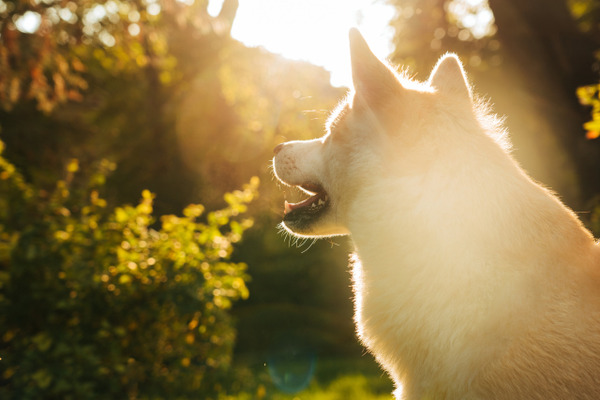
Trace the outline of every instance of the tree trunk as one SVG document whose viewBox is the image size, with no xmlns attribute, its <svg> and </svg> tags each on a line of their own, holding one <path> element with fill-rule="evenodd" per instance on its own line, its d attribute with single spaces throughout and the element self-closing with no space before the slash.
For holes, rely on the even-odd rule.
<svg viewBox="0 0 600 400">
<path fill-rule="evenodd" d="M 520 86 L 512 97 L 523 111 L 514 121 L 509 115 L 509 125 L 524 124 L 515 128 L 529 127 L 537 130 L 541 127 L 547 128 L 567 150 L 575 165 L 580 184 L 581 198 L 588 199 L 600 192 L 600 141 L 589 141 L 585 139 L 582 124 L 590 118 L 589 110 L 580 105 L 575 94 L 577 87 L 595 82 L 598 78 L 592 68 L 594 64 L 594 51 L 600 48 L 599 40 L 580 31 L 570 13 L 565 1 L 529 0 L 489 0 L 498 28 L 497 37 L 502 44 L 504 60 L 501 74 Z M 536 133 L 532 137 L 535 146 Z"/>
</svg>

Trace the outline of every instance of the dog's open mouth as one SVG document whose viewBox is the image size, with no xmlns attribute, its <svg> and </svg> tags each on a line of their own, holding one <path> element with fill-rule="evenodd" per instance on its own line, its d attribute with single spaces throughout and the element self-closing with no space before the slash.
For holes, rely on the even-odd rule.
<svg viewBox="0 0 600 400">
<path fill-rule="evenodd" d="M 307 183 L 297 186 L 302 190 L 310 195 L 310 197 L 297 203 L 289 203 L 285 200 L 284 213 L 284 222 L 308 222 L 307 220 L 315 218 L 327 208 L 329 204 L 329 197 L 328 195 L 321 185 L 313 183 Z"/>
</svg>

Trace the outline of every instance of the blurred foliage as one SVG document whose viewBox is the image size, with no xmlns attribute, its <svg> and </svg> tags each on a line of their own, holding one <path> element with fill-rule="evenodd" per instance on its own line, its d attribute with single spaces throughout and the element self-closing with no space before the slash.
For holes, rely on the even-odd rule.
<svg viewBox="0 0 600 400">
<path fill-rule="evenodd" d="M 244 376 L 249 383 L 232 395 L 222 395 L 218 400 L 258 400 L 262 399 L 283 400 L 360 400 L 392 400 L 393 385 L 391 381 L 373 361 L 370 355 L 364 353 L 361 358 L 357 356 L 344 358 L 332 357 L 321 359 L 317 364 L 314 376 L 298 390 L 282 390 L 279 379 L 273 378 L 268 374 L 255 369 Z M 279 377 L 288 380 L 294 380 L 293 371 L 303 370 L 303 365 L 291 365 L 289 369 L 289 375 Z M 264 370 L 270 369 L 265 367 Z"/>
<path fill-rule="evenodd" d="M 138 205 L 110 208 L 100 194 L 106 175 L 115 166 L 102 161 L 91 176 L 79 173 L 77 160 L 68 161 L 64 176 L 50 192 L 29 183 L 5 158 L 0 158 L 0 324 L 3 328 L 0 341 L 1 371 L 0 398 L 11 399 L 180 398 L 220 391 L 218 376 L 229 368 L 235 335 L 228 312 L 235 300 L 248 298 L 246 264 L 229 261 L 234 243 L 238 243 L 253 221 L 241 217 L 256 194 L 258 179 L 254 177 L 245 188 L 225 195 L 226 208 L 204 214 L 204 207 L 198 204 L 185 207 L 183 216 L 165 215 L 158 224 L 153 217 L 153 195 L 145 190 Z"/>
<path fill-rule="evenodd" d="M 246 400 L 261 399 L 282 400 L 393 400 L 390 385 L 381 385 L 379 377 L 369 377 L 370 379 L 362 375 L 346 375 L 339 377 L 332 382 L 326 385 L 321 385 L 315 382 L 308 388 L 298 393 L 292 394 L 287 394 L 274 390 L 272 395 L 264 386 L 259 386 L 255 393 L 241 393 L 233 397 L 224 397 L 220 400 Z"/>
<path fill-rule="evenodd" d="M 600 36 L 600 1 L 596 0 L 568 0 L 569 8 L 572 15 L 575 19 L 580 29 L 585 32 L 589 32 L 597 37 Z M 600 83 L 583 86 L 577 88 L 577 96 L 581 104 L 585 106 L 591 106 L 591 120 L 585 122 L 583 126 L 586 133 L 586 138 L 591 139 L 597 139 L 600 135 Z M 600 48 L 598 48 L 596 54 L 596 72 L 600 72 Z"/>
<path fill-rule="evenodd" d="M 347 375 L 337 379 L 327 386 L 323 387 L 315 385 L 304 392 L 298 394 L 293 397 L 280 395 L 272 398 L 279 400 L 294 398 L 309 400 L 393 400 L 390 389 L 387 385 L 381 391 L 381 386 L 377 380 L 373 379 L 368 379 L 363 375 Z"/>
<path fill-rule="evenodd" d="M 229 260 L 230 245 L 247 226 L 227 213 L 203 217 L 207 243 L 221 240 L 226 259 L 208 263 L 213 280 L 206 280 L 203 261 L 185 262 L 192 272 L 179 272 L 181 250 L 193 258 L 194 208 L 182 217 L 165 217 L 155 222 L 151 215 L 173 214 L 200 198 L 208 209 L 233 209 L 222 196 L 257 175 L 264 180 L 273 178 L 268 164 L 274 146 L 284 140 L 319 136 L 329 112 L 345 91 L 328 86 L 329 73 L 307 63 L 289 61 L 258 48 L 250 50 L 228 36 L 238 1 L 226 0 L 218 17 L 207 15 L 207 1 L 91 1 L 71 2 L 47 0 L 40 2 L 0 1 L 0 26 L 10 34 L 0 35 L 2 64 L 0 124 L 6 147 L 3 159 L 32 193 L 26 202 L 16 200 L 0 207 L 17 225 L 6 224 L 15 242 L 7 242 L 2 268 L 14 268 L 13 253 L 20 254 L 26 276 L 35 275 L 34 268 L 43 277 L 11 293 L 10 302 L 30 302 L 52 319 L 52 324 L 36 312 L 20 319 L 8 312 L 15 336 L 0 349 L 1 364 L 9 365 L 12 376 L 3 378 L 1 397 L 28 398 L 26 380 L 39 370 L 48 398 L 69 398 L 54 386 L 60 382 L 83 383 L 71 398 L 145 398 L 153 391 L 153 398 L 197 398 L 197 387 L 206 398 L 221 392 L 235 393 L 249 383 L 246 366 L 263 365 L 266 359 L 282 349 L 273 345 L 292 330 L 307 335 L 311 351 L 327 354 L 361 354 L 352 327 L 345 248 L 332 252 L 329 245 L 316 246 L 303 258 L 276 233 L 282 206 L 280 187 L 266 184 L 248 214 L 256 223 Z M 36 31 L 28 34 L 21 24 L 28 11 L 40 15 L 42 22 Z M 225 369 L 233 342 L 233 319 L 237 320 L 236 372 Z M 88 182 L 81 173 L 68 172 L 68 168 L 85 171 L 117 168 L 109 174 L 96 173 L 101 183 Z M 47 351 L 37 353 L 31 338 L 41 334 L 52 339 Z M 187 299 L 202 284 L 206 289 L 206 302 Z M 30 242 L 40 253 L 29 261 L 23 254 Z M 65 310 L 54 312 L 55 296 L 63 296 Z M 33 78 L 30 66 L 43 72 L 44 86 Z M 229 310 L 230 301 L 250 294 L 249 299 Z M 119 207 L 120 203 L 136 203 L 143 192 L 138 207 Z M 57 335 L 74 344 L 67 351 Z M 78 315 L 78 324 L 67 325 L 72 315 Z M 209 250 L 201 242 L 197 256 Z M 214 304 L 214 322 L 206 304 Z M 333 279 L 341 290 L 329 290 Z M 11 196 L 24 197 L 11 186 Z M 32 292 L 34 301 L 18 294 Z M 96 220 L 97 228 L 88 227 L 90 218 Z M 61 74 L 65 87 L 55 84 Z M 220 234 L 212 228 L 223 223 Z M 65 278 L 56 278 L 65 267 Z"/>
<path fill-rule="evenodd" d="M 423 72 L 428 71 L 440 55 L 448 51 L 453 51 L 459 53 L 463 61 L 476 68 L 485 70 L 500 64 L 501 60 L 498 54 L 500 43 L 494 36 L 497 30 L 493 14 L 487 1 L 447 0 L 385 0 L 398 10 L 391 23 L 395 30 L 395 49 L 391 58 L 402 65 L 408 67 L 413 71 Z"/>
<path fill-rule="evenodd" d="M 572 16 L 577 22 L 581 30 L 585 32 L 589 32 L 593 34 L 597 34 L 600 33 L 600 1 L 596 0 L 567 0 L 567 5 Z"/>
<path fill-rule="evenodd" d="M 199 196 L 209 206 L 216 206 L 221 200 L 221 193 L 239 186 L 255 174 L 268 175 L 266 160 L 270 158 L 272 148 L 286 138 L 313 137 L 319 133 L 331 107 L 345 92 L 325 84 L 329 75 L 323 70 L 305 63 L 292 62 L 258 49 L 248 49 L 228 36 L 238 1 L 225 0 L 221 14 L 212 18 L 207 11 L 207 1 L 187 1 L 163 0 L 155 1 L 16 2 L 6 3 L 2 20 L 20 42 L 6 57 L 15 59 L 6 76 L 17 74 L 21 86 L 29 84 L 29 69 L 25 67 L 40 60 L 36 43 L 48 43 L 51 58 L 77 59 L 83 67 L 78 74 L 87 87 L 79 100 L 65 103 L 53 101 L 49 107 L 41 105 L 36 96 L 28 101 L 26 96 L 15 97 L 0 115 L 9 158 L 28 176 L 45 179 L 51 184 L 62 167 L 62 160 L 73 156 L 86 164 L 105 157 L 119 166 L 119 172 L 111 176 L 108 186 L 116 202 L 131 202 L 145 188 L 158 194 L 156 208 L 161 212 L 173 212 Z M 29 34 L 16 29 L 17 22 L 27 10 L 44 15 L 79 15 L 68 20 L 47 18 L 49 27 Z M 61 71 L 53 64 L 47 64 L 45 77 Z M 110 34 L 113 39 L 106 42 L 102 33 Z M 69 38 L 68 45 L 61 42 L 63 36 Z M 40 146 L 28 146 L 34 140 Z"/>
<path fill-rule="evenodd" d="M 592 107 L 592 119 L 583 125 L 585 130 L 587 131 L 586 136 L 589 139 L 597 139 L 600 135 L 600 83 L 595 85 L 590 85 L 581 87 L 577 89 L 577 95 L 581 103 L 581 104 Z"/>
<path fill-rule="evenodd" d="M 59 103 L 69 100 L 80 100 L 84 91 L 88 86 L 85 77 L 87 52 L 91 51 L 97 55 L 106 54 L 102 59 L 103 67 L 115 71 L 147 66 L 160 70 L 157 76 L 163 82 L 171 80 L 176 60 L 172 54 L 172 37 L 184 32 L 194 37 L 210 34 L 223 36 L 229 33 L 238 1 L 226 1 L 221 14 L 215 18 L 211 17 L 206 10 L 208 1 L 182 1 L 172 0 L 150 1 L 94 0 L 73 1 L 53 0 L 38 1 L 18 0 L 14 1 L 0 1 L 0 69 L 3 73 L 0 77 L 0 102 L 4 108 L 10 109 L 16 102 L 24 98 L 34 98 L 40 110 L 49 112 Z M 168 30 L 166 26 L 175 26 L 179 29 Z M 185 74 L 181 66 L 176 73 Z"/>
<path fill-rule="evenodd" d="M 161 213 L 179 210 L 192 199 L 198 197 L 198 186 L 190 182 L 198 178 L 188 173 L 178 154 L 174 109 L 170 109 L 179 90 L 184 90 L 189 80 L 204 70 L 218 68 L 218 53 L 225 44 L 232 42 L 229 33 L 238 1 L 227 0 L 220 15 L 212 18 L 207 11 L 207 1 L 88 1 L 72 2 L 47 0 L 42 2 L 18 1 L 0 2 L 0 24 L 4 33 L 0 37 L 2 59 L 6 63 L 1 67 L 0 86 L 5 113 L 0 113 L 5 140 L 9 149 L 8 157 L 28 176 L 45 177 L 50 185 L 67 157 L 77 157 L 84 164 L 106 157 L 119 165 L 119 173 L 112 175 L 108 188 L 119 187 L 119 198 L 113 200 L 131 202 L 145 188 L 159 194 L 156 205 Z M 22 22 L 35 14 L 41 22 L 34 32 L 28 33 Z M 228 191 L 248 180 L 252 174 L 247 174 L 234 182 L 228 182 Z M 26 137 L 36 140 L 41 146 L 28 147 Z M 76 76 L 80 86 L 69 85 L 71 75 Z M 78 93 L 73 96 L 62 96 L 63 92 Z M 63 83 L 55 84 L 53 76 Z"/>
</svg>

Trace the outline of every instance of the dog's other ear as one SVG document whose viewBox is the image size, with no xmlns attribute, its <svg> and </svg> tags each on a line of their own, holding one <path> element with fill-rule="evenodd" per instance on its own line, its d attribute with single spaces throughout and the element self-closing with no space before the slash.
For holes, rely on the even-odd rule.
<svg viewBox="0 0 600 400">
<path fill-rule="evenodd" d="M 386 100 L 387 96 L 399 89 L 400 85 L 395 74 L 382 62 L 374 55 L 363 37 L 356 28 L 352 28 L 349 33 L 352 74 L 353 83 L 355 91 L 355 101 L 365 101 L 368 106 L 375 106 L 374 102 L 381 102 Z"/>
<path fill-rule="evenodd" d="M 435 88 L 438 92 L 442 93 L 466 100 L 471 100 L 472 96 L 470 86 L 468 82 L 462 65 L 458 57 L 454 54 L 449 53 L 441 57 L 431 73 L 429 80 L 430 85 Z"/>
</svg>

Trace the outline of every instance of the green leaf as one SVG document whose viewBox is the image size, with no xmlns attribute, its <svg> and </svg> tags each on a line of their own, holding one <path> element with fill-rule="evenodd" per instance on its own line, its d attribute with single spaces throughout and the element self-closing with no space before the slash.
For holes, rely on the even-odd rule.
<svg viewBox="0 0 600 400">
<path fill-rule="evenodd" d="M 50 384 L 52 381 L 52 377 L 50 373 L 45 369 L 41 369 L 34 373 L 32 376 L 33 381 L 37 384 L 38 387 L 42 389 L 46 389 Z"/>
<path fill-rule="evenodd" d="M 590 131 L 600 132 L 600 120 L 593 120 L 583 124 L 585 130 Z"/>
</svg>

